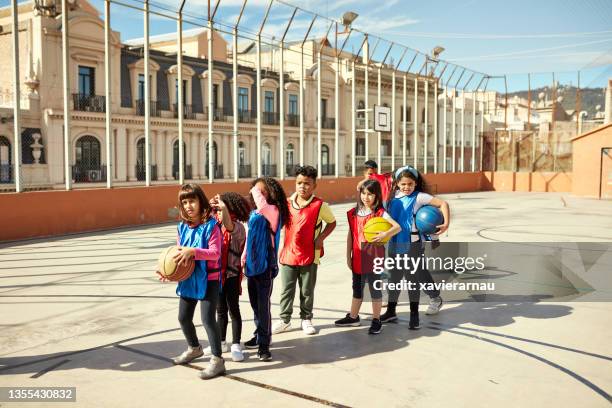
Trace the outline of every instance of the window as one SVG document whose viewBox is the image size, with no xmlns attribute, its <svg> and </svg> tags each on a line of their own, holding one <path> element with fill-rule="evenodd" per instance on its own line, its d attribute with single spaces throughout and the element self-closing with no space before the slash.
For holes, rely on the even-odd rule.
<svg viewBox="0 0 612 408">
<path fill-rule="evenodd" d="M 243 87 L 240 87 L 238 91 L 238 110 L 241 111 L 247 111 L 248 109 L 248 89 Z"/>
<path fill-rule="evenodd" d="M 321 116 L 324 120 L 327 116 L 327 99 L 321 99 Z"/>
<path fill-rule="evenodd" d="M 288 166 L 292 166 L 294 163 L 294 154 L 295 150 L 294 149 L 294 145 L 291 143 L 290 142 L 287 146 L 286 153 L 286 165 Z"/>
<path fill-rule="evenodd" d="M 213 105 L 213 109 L 217 109 L 219 102 L 219 85 L 217 84 L 213 84 Z"/>
<path fill-rule="evenodd" d="M 245 164 L 245 153 L 246 151 L 245 146 L 243 142 L 239 142 L 238 147 L 238 162 L 239 166 L 244 166 Z"/>
<path fill-rule="evenodd" d="M 0 136 L 0 183 L 10 183 L 12 178 L 11 171 L 12 171 L 11 164 L 11 146 L 9 141 L 5 136 Z"/>
<path fill-rule="evenodd" d="M 79 66 L 78 75 L 78 84 L 79 94 L 91 96 L 95 95 L 95 68 L 89 67 Z"/>
<path fill-rule="evenodd" d="M 294 94 L 290 94 L 289 97 L 288 113 L 291 115 L 298 115 L 298 96 Z"/>
<path fill-rule="evenodd" d="M 186 105 L 187 103 L 187 80 L 183 80 L 183 90 L 182 88 L 183 96 L 183 104 Z M 176 100 L 178 105 L 178 79 L 176 79 L 175 82 L 175 102 Z"/>
<path fill-rule="evenodd" d="M 363 100 L 360 100 L 358 103 L 357 109 L 365 109 L 365 104 Z M 362 118 L 365 117 L 365 114 L 362 110 L 361 112 L 357 112 L 357 116 L 358 118 Z"/>
<path fill-rule="evenodd" d="M 271 163 L 271 156 L 272 158 L 271 148 L 269 144 L 268 143 L 264 143 L 262 147 L 262 164 L 268 167 Z"/>
<path fill-rule="evenodd" d="M 265 100 L 264 105 L 264 111 L 267 112 L 274 112 L 274 93 L 271 91 L 265 91 L 265 97 L 264 95 Z"/>
<path fill-rule="evenodd" d="M 76 145 L 76 158 L 75 156 L 76 165 L 85 169 L 99 169 L 101 161 L 100 144 L 96 138 L 92 136 L 83 136 L 77 140 Z"/>
<path fill-rule="evenodd" d="M 138 99 L 141 100 L 145 100 L 145 81 L 144 74 L 139 74 L 138 77 Z M 152 75 L 150 75 L 149 82 L 149 92 L 150 98 L 154 98 L 153 97 L 152 90 L 151 92 L 153 82 Z"/>
</svg>

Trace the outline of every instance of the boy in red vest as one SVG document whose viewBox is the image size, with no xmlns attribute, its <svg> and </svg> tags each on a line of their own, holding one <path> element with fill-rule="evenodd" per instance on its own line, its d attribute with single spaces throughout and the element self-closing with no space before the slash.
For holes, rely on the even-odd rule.
<svg viewBox="0 0 612 408">
<path fill-rule="evenodd" d="M 357 191 L 360 191 L 360 188 L 364 181 L 370 179 L 377 180 L 381 186 L 381 190 L 383 198 L 383 205 L 386 205 L 386 201 L 387 201 L 392 182 L 392 173 L 378 174 L 378 166 L 375 160 L 367 160 L 364 164 L 364 179 L 360 181 L 357 185 Z"/>
<path fill-rule="evenodd" d="M 322 254 L 323 242 L 336 227 L 336 220 L 328 204 L 324 202 L 313 194 L 316 187 L 317 169 L 311 166 L 304 166 L 296 168 L 296 192 L 288 199 L 292 222 L 290 226 L 285 227 L 284 245 L 281 251 L 279 261 L 282 280 L 282 290 L 280 302 L 280 320 L 272 327 L 272 333 L 277 334 L 290 329 L 296 283 L 299 280 L 300 292 L 300 316 L 302 320 L 301 327 L 305 334 L 311 335 L 318 332 L 312 324 L 314 295 L 319 258 Z M 327 225 L 322 229 L 323 221 Z"/>
</svg>

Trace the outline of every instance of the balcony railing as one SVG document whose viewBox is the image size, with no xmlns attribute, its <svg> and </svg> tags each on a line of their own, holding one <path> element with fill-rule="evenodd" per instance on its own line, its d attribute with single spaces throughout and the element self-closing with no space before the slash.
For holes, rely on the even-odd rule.
<svg viewBox="0 0 612 408">
<path fill-rule="evenodd" d="M 92 95 L 76 93 L 77 94 L 73 94 L 73 98 L 74 110 L 80 111 L 95 112 L 105 112 L 105 96 Z"/>
<path fill-rule="evenodd" d="M 267 176 L 276 177 L 277 173 L 277 165 L 275 164 L 262 164 L 262 174 L 263 176 Z"/>
<path fill-rule="evenodd" d="M 335 164 L 323 164 L 321 170 L 321 175 L 335 175 Z"/>
<path fill-rule="evenodd" d="M 240 123 L 254 123 L 256 122 L 256 118 L 253 111 L 247 110 L 238 110 L 238 119 Z"/>
<path fill-rule="evenodd" d="M 214 178 L 217 179 L 222 179 L 223 177 L 223 165 L 215 165 L 213 166 Z M 206 177 L 209 177 L 209 163 L 205 163 L 205 171 Z"/>
<path fill-rule="evenodd" d="M 0 183 L 11 183 L 13 182 L 12 171 L 12 165 L 8 164 L 1 164 L 0 167 Z"/>
<path fill-rule="evenodd" d="M 239 165 L 239 178 L 250 178 L 251 176 L 251 165 L 249 164 L 247 165 Z"/>
<path fill-rule="evenodd" d="M 146 179 L 146 166 L 143 164 L 137 164 L 135 167 L 137 180 L 142 181 Z M 157 165 L 151 165 L 151 180 L 154 181 L 158 180 L 157 167 Z"/>
<path fill-rule="evenodd" d="M 232 112 L 225 109 L 219 108 L 213 108 L 213 121 L 229 121 L 232 116 Z M 209 120 L 209 112 L 208 108 L 205 108 L 205 120 Z"/>
<path fill-rule="evenodd" d="M 186 119 L 195 119 L 196 117 L 195 112 L 194 114 L 192 105 L 184 104 L 183 107 L 183 118 Z M 173 104 L 173 112 L 174 118 L 178 118 L 178 104 Z"/>
<path fill-rule="evenodd" d="M 94 166 L 82 164 L 77 164 L 72 166 L 72 178 L 74 182 L 102 182 L 106 180 L 106 166 L 103 164 L 98 166 Z"/>
<path fill-rule="evenodd" d="M 192 179 L 192 165 L 185 165 L 184 168 L 184 178 L 187 179 Z M 178 164 L 173 164 L 172 169 L 173 178 L 176 180 L 180 179 L 179 178 L 179 168 Z"/>
<path fill-rule="evenodd" d="M 262 123 L 266 125 L 278 125 L 279 123 L 279 114 L 276 112 L 262 112 Z"/>
<path fill-rule="evenodd" d="M 141 99 L 135 100 L 136 114 L 140 116 L 144 116 L 145 112 L 145 101 Z M 150 107 L 150 116 L 153 117 L 159 117 L 160 115 L 160 111 L 158 107 L 158 102 L 156 101 L 151 100 L 149 105 Z"/>
<path fill-rule="evenodd" d="M 325 129 L 335 129 L 335 118 L 323 118 L 322 123 L 322 128 Z"/>
<path fill-rule="evenodd" d="M 285 123 L 289 126 L 295 127 L 299 126 L 300 119 L 300 115 L 298 114 L 288 114 L 286 117 L 286 121 Z"/>
<path fill-rule="evenodd" d="M 366 127 L 366 122 L 365 117 L 357 117 L 356 120 L 356 129 L 365 129 Z M 370 117 L 368 117 L 368 123 L 367 128 L 369 129 L 373 129 L 373 119 Z"/>
</svg>

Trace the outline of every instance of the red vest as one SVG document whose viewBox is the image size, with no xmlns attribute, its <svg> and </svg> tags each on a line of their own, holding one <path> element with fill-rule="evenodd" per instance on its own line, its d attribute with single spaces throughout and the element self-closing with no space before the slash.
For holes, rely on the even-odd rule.
<svg viewBox="0 0 612 408">
<path fill-rule="evenodd" d="M 321 225 L 317 223 L 321 207 L 324 202 L 315 196 L 305 208 L 295 209 L 289 198 L 288 205 L 291 215 L 291 225 L 285 228 L 284 244 L 280 256 L 279 262 L 284 265 L 299 266 L 303 266 L 313 264 L 315 257 L 315 234 Z M 324 251 L 321 248 L 321 257 Z"/>
<path fill-rule="evenodd" d="M 369 175 L 369 178 L 378 181 L 381 186 L 382 197 L 384 202 L 388 201 L 388 196 L 392 186 L 392 174 L 388 173 L 382 174 L 375 173 Z"/>
<path fill-rule="evenodd" d="M 374 217 L 381 217 L 384 213 L 384 209 L 380 208 L 376 213 L 372 213 L 366 216 L 358 216 L 355 207 L 347 212 L 348 222 L 352 239 L 352 272 L 359 274 L 373 273 L 373 261 L 375 257 L 385 257 L 385 246 L 378 244 L 368 243 L 365 238 L 363 231 L 364 227 L 368 220 Z"/>
</svg>

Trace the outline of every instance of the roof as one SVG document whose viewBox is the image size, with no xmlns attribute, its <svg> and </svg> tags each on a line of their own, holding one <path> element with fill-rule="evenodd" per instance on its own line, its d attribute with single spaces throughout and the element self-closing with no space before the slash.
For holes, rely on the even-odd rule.
<svg viewBox="0 0 612 408">
<path fill-rule="evenodd" d="M 571 139 L 571 143 L 579 139 L 590 135 L 601 131 L 610 127 L 612 127 L 612 122 L 603 125 L 597 128 L 582 134 L 578 135 Z"/>
<path fill-rule="evenodd" d="M 176 40 L 177 38 L 177 32 L 172 32 L 170 33 L 162 34 L 149 37 L 149 43 L 158 42 L 162 42 Z M 183 30 L 183 38 L 189 37 L 193 37 L 201 34 L 207 32 L 208 28 L 193 28 L 195 29 Z M 124 44 L 133 46 L 138 45 L 144 45 L 144 37 L 124 41 Z"/>
</svg>

